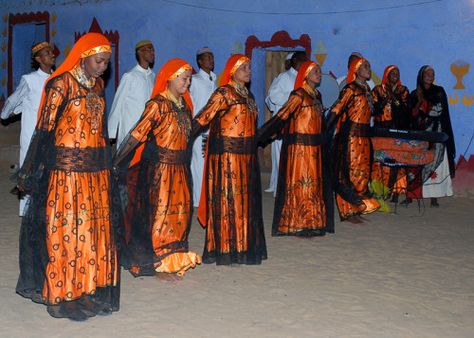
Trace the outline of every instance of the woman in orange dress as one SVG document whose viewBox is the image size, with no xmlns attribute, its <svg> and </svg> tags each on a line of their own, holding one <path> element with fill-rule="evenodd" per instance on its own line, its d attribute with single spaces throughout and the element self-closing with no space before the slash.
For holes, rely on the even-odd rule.
<svg viewBox="0 0 474 338">
<path fill-rule="evenodd" d="M 371 170 L 371 143 L 369 135 L 370 121 L 373 105 L 371 91 L 366 82 L 372 76 L 369 62 L 363 58 L 356 58 L 351 62 L 347 78 L 347 84 L 342 91 L 337 102 L 332 106 L 327 125 L 330 131 L 337 124 L 332 150 L 334 187 L 336 194 L 336 203 L 338 207 L 341 220 L 347 220 L 357 223 L 363 222 L 359 214 L 366 214 L 376 211 L 381 205 L 370 195 L 368 187 Z"/>
<path fill-rule="evenodd" d="M 410 115 L 409 110 L 409 92 L 407 87 L 402 85 L 400 79 L 400 73 L 398 67 L 393 64 L 385 68 L 381 84 L 374 87 L 372 92 L 374 107 L 373 113 L 374 121 L 374 127 L 379 128 L 383 128 L 400 129 L 404 130 L 408 128 Z M 382 205 L 385 205 L 384 210 L 389 211 L 389 207 L 385 204 L 384 199 L 389 198 L 392 194 L 392 201 L 397 202 L 399 194 L 405 194 L 407 184 L 405 168 L 400 167 L 383 165 L 379 162 L 374 162 L 372 166 L 371 183 L 374 195 Z M 380 187 L 377 190 L 376 186 Z"/>
<path fill-rule="evenodd" d="M 186 270 L 193 268 L 201 262 L 200 257 L 188 249 L 188 236 L 191 224 L 192 206 L 190 190 L 192 183 L 189 169 L 190 159 L 189 144 L 191 129 L 192 105 L 188 89 L 190 83 L 192 68 L 186 61 L 175 58 L 164 64 L 157 76 L 151 98 L 147 103 L 142 116 L 123 143 L 113 163 L 129 168 L 127 180 L 128 190 L 133 196 L 129 196 L 125 210 L 126 219 L 129 224 L 126 253 L 127 261 L 123 261 L 123 265 L 135 276 L 165 273 L 170 277 L 183 276 Z M 129 155 L 134 155 L 130 162 Z"/>
<path fill-rule="evenodd" d="M 325 235 L 326 231 L 334 232 L 332 197 L 329 180 L 323 166 L 324 114 L 320 94 L 316 87 L 321 82 L 321 71 L 318 64 L 309 60 L 300 66 L 295 82 L 294 90 L 281 110 L 262 126 L 258 132 L 258 141 L 261 146 L 276 138 L 278 134 L 282 134 L 282 155 L 280 159 L 279 179 L 275 202 L 272 232 L 274 236 L 288 235 L 307 236 L 320 236 Z"/>
<path fill-rule="evenodd" d="M 260 264 L 262 260 L 267 258 L 262 215 L 260 174 L 257 155 L 256 138 L 258 112 L 253 96 L 245 86 L 250 80 L 250 61 L 245 55 L 235 54 L 228 59 L 220 81 L 220 87 L 214 92 L 206 105 L 193 121 L 193 135 L 197 135 L 209 127 L 209 134 L 205 165 L 202 191 L 198 213 L 198 219 L 201 225 L 206 228 L 206 238 L 203 259 L 204 263 L 229 264 Z"/>
<path fill-rule="evenodd" d="M 88 33 L 78 40 L 61 66 L 53 73 L 45 86 L 40 106 L 37 126 L 23 166 L 19 174 L 19 188 L 31 192 L 31 199 L 22 222 L 20 234 L 20 274 L 16 291 L 23 296 L 47 305 L 48 313 L 54 317 L 65 317 L 75 320 L 84 320 L 97 314 L 105 314 L 119 309 L 119 269 L 112 225 L 110 182 L 111 159 L 104 117 L 104 84 L 100 76 L 107 68 L 111 53 L 109 41 L 102 34 Z"/>
</svg>

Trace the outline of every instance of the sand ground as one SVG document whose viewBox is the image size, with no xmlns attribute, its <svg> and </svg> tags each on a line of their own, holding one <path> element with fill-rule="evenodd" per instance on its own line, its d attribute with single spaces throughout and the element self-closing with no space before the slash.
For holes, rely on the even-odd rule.
<svg viewBox="0 0 474 338">
<path fill-rule="evenodd" d="M 8 180 L 8 168 L 19 150 L 15 145 L 18 134 L 18 123 L 0 128 L 0 197 L 2 204 L 0 219 L 0 337 L 285 337 L 474 337 L 474 200 L 462 197 L 444 198 L 439 209 L 422 208 L 412 205 L 398 209 L 396 214 L 371 214 L 362 226 L 336 222 L 336 234 L 314 239 L 270 237 L 274 198 L 266 192 L 263 197 L 264 215 L 269 259 L 259 266 L 226 266 L 202 265 L 191 271 L 180 281 L 163 281 L 153 277 L 134 278 L 127 272 L 122 272 L 121 311 L 105 317 L 96 317 L 81 323 L 49 317 L 43 305 L 36 304 L 14 293 L 18 272 L 18 236 L 20 223 L 17 202 L 8 192 L 12 185 Z M 190 249 L 202 253 L 204 232 L 194 219 L 190 239 Z"/>
</svg>

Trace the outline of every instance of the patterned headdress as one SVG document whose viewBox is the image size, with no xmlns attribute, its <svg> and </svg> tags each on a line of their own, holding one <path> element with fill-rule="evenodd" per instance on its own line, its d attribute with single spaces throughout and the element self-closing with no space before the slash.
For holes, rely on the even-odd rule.
<svg viewBox="0 0 474 338">
<path fill-rule="evenodd" d="M 246 56 L 242 54 L 234 54 L 229 58 L 223 71 L 221 76 L 219 85 L 222 86 L 227 85 L 231 80 L 233 75 L 238 68 L 243 64 L 250 61 L 250 59 Z"/>
<path fill-rule="evenodd" d="M 297 74 L 294 85 L 294 90 L 298 89 L 302 87 L 306 78 L 312 69 L 319 64 L 313 61 L 305 61 L 300 67 Z"/>
</svg>

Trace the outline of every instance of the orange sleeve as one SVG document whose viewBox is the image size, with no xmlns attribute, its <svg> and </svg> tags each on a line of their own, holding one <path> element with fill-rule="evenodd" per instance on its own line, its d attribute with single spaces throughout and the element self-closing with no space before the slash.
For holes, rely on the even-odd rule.
<svg viewBox="0 0 474 338">
<path fill-rule="evenodd" d="M 45 91 L 45 98 L 42 105 L 41 109 L 41 113 L 38 120 L 37 128 L 46 131 L 52 131 L 56 126 L 58 111 L 62 105 L 64 101 L 68 86 L 65 82 L 63 76 L 61 76 L 53 79 L 46 84 Z"/>
<path fill-rule="evenodd" d="M 155 101 L 151 100 L 147 102 L 147 103 L 140 119 L 130 133 L 132 137 L 133 137 L 141 143 L 145 142 L 151 130 L 154 129 L 159 120 L 162 115 L 159 110 L 159 104 Z"/>
<path fill-rule="evenodd" d="M 207 127 L 211 122 L 214 118 L 218 112 L 225 110 L 228 106 L 225 98 L 222 92 L 218 88 L 212 95 L 204 107 L 193 120 L 203 127 Z"/>
<path fill-rule="evenodd" d="M 338 116 L 343 112 L 347 105 L 353 95 L 353 91 L 350 87 L 346 86 L 340 94 L 339 97 L 338 101 L 332 106 L 331 111 L 333 113 Z"/>
</svg>

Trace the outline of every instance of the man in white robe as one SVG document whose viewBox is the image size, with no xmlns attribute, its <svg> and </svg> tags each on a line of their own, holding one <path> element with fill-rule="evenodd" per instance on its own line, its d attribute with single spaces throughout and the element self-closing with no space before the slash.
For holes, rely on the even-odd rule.
<svg viewBox="0 0 474 338">
<path fill-rule="evenodd" d="M 53 47 L 47 42 L 42 42 L 35 44 L 32 48 L 32 54 L 33 68 L 37 68 L 37 70 L 28 74 L 23 75 L 17 88 L 7 99 L 1 113 L 1 119 L 7 119 L 15 115 L 21 114 L 20 151 L 19 166 L 22 166 L 32 137 L 34 132 L 37 121 L 39 107 L 44 86 L 46 81 L 51 74 L 55 63 L 55 57 L 53 51 Z M 28 196 L 22 196 L 20 199 L 20 205 L 19 216 L 25 215 L 25 208 L 28 200 Z"/>
<path fill-rule="evenodd" d="M 190 88 L 190 92 L 194 109 L 194 115 L 195 117 L 206 104 L 211 95 L 217 89 L 216 80 L 216 74 L 213 72 L 214 68 L 214 57 L 211 49 L 207 47 L 203 47 L 196 52 L 196 60 L 200 70 L 192 76 L 192 80 Z M 193 205 L 198 208 L 201 192 L 202 181 L 204 166 L 204 154 L 205 140 L 207 139 L 207 135 L 199 135 L 195 140 L 193 146 L 191 164 L 191 170 L 193 181 Z"/>
<path fill-rule="evenodd" d="M 269 89 L 267 98 L 265 100 L 266 105 L 272 113 L 272 116 L 278 113 L 282 106 L 285 104 L 294 88 L 294 84 L 300 65 L 308 59 L 305 53 L 301 51 L 288 54 L 287 59 L 289 56 L 291 67 L 284 72 L 279 74 L 273 81 Z M 276 196 L 278 177 L 278 172 L 280 157 L 280 155 L 282 140 L 276 140 L 271 144 L 272 167 L 270 181 L 268 189 L 264 190 L 267 192 L 273 192 L 273 195 Z"/>
<path fill-rule="evenodd" d="M 116 92 L 108 118 L 108 128 L 109 138 L 116 139 L 116 146 L 119 147 L 122 142 L 140 118 L 144 110 L 146 102 L 150 99 L 155 79 L 155 74 L 151 69 L 155 59 L 155 54 L 154 47 L 151 41 L 147 40 L 142 40 L 135 45 L 135 53 L 137 61 L 137 65 L 129 71 L 123 74 Z"/>
</svg>

